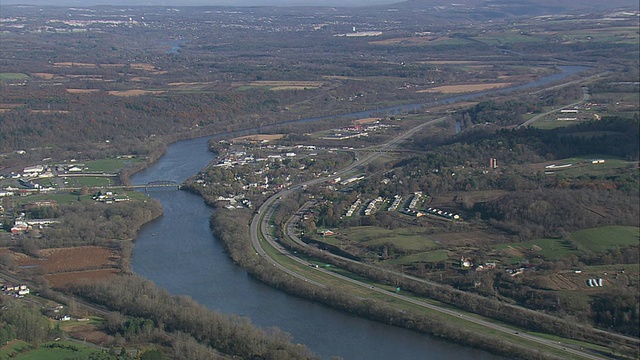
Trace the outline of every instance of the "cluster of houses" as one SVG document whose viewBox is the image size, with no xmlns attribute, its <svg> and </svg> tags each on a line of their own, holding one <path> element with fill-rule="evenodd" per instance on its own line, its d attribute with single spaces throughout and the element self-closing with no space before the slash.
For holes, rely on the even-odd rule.
<svg viewBox="0 0 640 360">
<path fill-rule="evenodd" d="M 95 201 L 100 202 L 107 204 L 111 204 L 116 202 L 120 202 L 129 201 L 130 199 L 128 196 L 124 195 L 119 195 L 111 191 L 107 191 L 103 192 L 100 191 L 91 198 Z"/>
<path fill-rule="evenodd" d="M 223 155 L 215 166 L 229 168 L 237 166 L 281 161 L 288 158 L 295 158 L 299 155 L 293 150 L 311 151 L 315 151 L 317 146 L 309 145 L 297 145 L 293 146 L 271 145 L 265 145 L 267 146 L 258 147 L 254 149 L 257 150 L 271 153 L 262 157 L 257 157 L 242 150 L 234 151 L 230 151 Z M 308 156 L 313 156 L 318 154 L 312 153 Z"/>
<path fill-rule="evenodd" d="M 524 267 L 519 267 L 521 268 L 513 269 L 505 269 L 506 272 L 512 277 L 514 277 L 521 274 L 525 271 L 526 268 Z"/>
<path fill-rule="evenodd" d="M 403 197 L 399 195 L 395 195 L 394 198 L 394 200 L 387 210 L 388 211 L 393 211 L 397 210 L 403 199 Z"/>
<path fill-rule="evenodd" d="M 7 178 L 14 179 L 25 179 L 46 178 L 55 177 L 51 169 L 47 168 L 42 165 L 34 165 L 36 166 L 31 166 L 23 168 L 22 172 L 13 172 L 6 174 L 0 175 L 0 180 Z"/>
<path fill-rule="evenodd" d="M 481 272 L 482 271 L 494 269 L 497 267 L 497 263 L 494 261 L 492 262 L 485 262 L 484 264 L 480 264 L 475 267 L 475 271 Z M 470 258 L 462 256 L 460 259 L 460 267 L 463 269 L 469 269 L 473 267 L 474 265 L 473 261 Z M 524 270 L 524 268 L 521 269 Z"/>
<path fill-rule="evenodd" d="M 35 227 L 41 228 L 58 222 L 57 220 L 51 219 L 30 219 L 26 220 L 23 216 L 17 218 L 14 223 L 10 230 L 12 234 L 17 234 L 26 232 L 31 231 Z"/>
<path fill-rule="evenodd" d="M 4 292 L 5 294 L 10 295 L 16 297 L 23 297 L 28 294 L 30 293 L 30 289 L 25 285 L 1 285 L 0 287 L 0 291 Z"/>
<path fill-rule="evenodd" d="M 410 210 L 414 210 L 417 206 L 422 197 L 422 192 L 415 192 L 413 197 L 408 206 L 409 211 Z"/>
<path fill-rule="evenodd" d="M 329 140 L 343 140 L 368 136 L 370 132 L 384 130 L 394 125 L 390 125 L 380 124 L 378 120 L 376 123 L 365 125 L 353 125 L 345 127 L 338 129 L 333 129 L 331 134 L 320 138 L 322 139 Z"/>
<path fill-rule="evenodd" d="M 371 215 L 376 212 L 378 204 L 382 203 L 383 200 L 382 197 L 377 197 L 377 198 L 370 201 L 364 211 L 364 215 L 367 216 Z"/>
<path fill-rule="evenodd" d="M 461 218 L 459 214 L 455 214 L 450 212 L 444 211 L 437 208 L 432 208 L 430 207 L 426 209 L 427 213 L 432 215 L 441 217 L 454 220 L 460 220 Z"/>
<path fill-rule="evenodd" d="M 253 209 L 254 207 L 253 203 L 248 199 L 244 198 L 244 195 L 238 195 L 230 197 L 218 196 L 215 201 L 228 202 L 228 205 L 225 206 L 226 209 L 231 210 L 240 209 L 244 208 Z"/>
<path fill-rule="evenodd" d="M 361 203 L 361 199 L 358 198 L 349 208 L 346 213 L 345 216 L 349 217 L 352 216 L 357 209 Z"/>
</svg>

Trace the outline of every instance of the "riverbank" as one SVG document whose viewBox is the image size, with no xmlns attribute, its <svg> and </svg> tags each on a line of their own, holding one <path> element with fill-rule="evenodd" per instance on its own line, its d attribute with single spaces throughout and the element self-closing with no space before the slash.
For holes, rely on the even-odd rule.
<svg viewBox="0 0 640 360">
<path fill-rule="evenodd" d="M 228 253 L 236 264 L 244 268 L 256 279 L 289 294 L 317 302 L 329 307 L 371 320 L 431 335 L 457 344 L 488 351 L 501 356 L 526 359 L 561 359 L 552 355 L 528 348 L 519 344 L 509 342 L 500 337 L 471 331 L 437 315 L 423 312 L 401 310 L 382 300 L 369 299 L 363 300 L 359 297 L 350 295 L 339 288 L 321 288 L 273 270 L 273 266 L 260 257 L 253 256 L 254 252 L 246 224 L 251 220 L 252 212 L 239 210 L 233 213 L 213 212 L 211 219 L 211 227 L 215 237 L 223 242 Z"/>
</svg>

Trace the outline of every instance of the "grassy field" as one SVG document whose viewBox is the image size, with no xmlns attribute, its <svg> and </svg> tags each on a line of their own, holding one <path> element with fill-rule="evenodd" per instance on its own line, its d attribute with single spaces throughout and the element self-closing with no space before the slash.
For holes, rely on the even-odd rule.
<svg viewBox="0 0 640 360">
<path fill-rule="evenodd" d="M 569 177 L 577 177 L 585 175 L 594 176 L 616 175 L 626 173 L 631 169 L 635 169 L 638 163 L 636 162 L 610 156 L 597 154 L 593 154 L 585 156 L 559 159 L 542 163 L 532 164 L 526 166 L 532 171 L 545 171 L 550 170 L 556 173 L 565 175 Z M 552 165 L 565 165 L 572 164 L 571 167 L 552 169 L 545 168 L 545 166 Z M 592 159 L 601 159 L 606 161 L 603 163 L 593 164 Z"/>
<path fill-rule="evenodd" d="M 451 253 L 447 250 L 441 249 L 433 251 L 426 252 L 422 252 L 414 254 L 399 258 L 390 262 L 394 264 L 400 264 L 407 265 L 415 263 L 435 263 L 447 260 Z"/>
<path fill-rule="evenodd" d="M 526 242 L 502 244 L 496 247 L 510 261 L 517 261 L 526 257 L 525 253 L 530 253 L 532 252 L 541 256 L 548 260 L 557 260 L 565 258 L 571 254 L 577 254 L 581 251 L 604 252 L 617 247 L 638 245 L 640 241 L 640 230 L 638 227 L 624 226 L 606 226 L 604 227 L 582 230 L 571 234 L 571 242 L 577 246 L 580 250 L 575 250 L 571 248 L 570 244 L 558 239 L 547 238 L 531 240 Z"/>
<path fill-rule="evenodd" d="M 22 205 L 25 204 L 37 201 L 50 200 L 54 201 L 59 204 L 64 205 L 70 204 L 78 202 L 78 195 L 72 194 L 36 194 L 18 199 L 18 204 Z M 89 200 L 88 196 L 86 200 Z"/>
<path fill-rule="evenodd" d="M 563 31 L 559 34 L 564 41 L 569 42 L 601 42 L 609 44 L 614 43 L 638 44 L 638 33 L 637 28 L 629 27 L 608 27 L 610 28 L 594 29 L 586 29 L 571 31 Z"/>
<path fill-rule="evenodd" d="M 343 236 L 351 241 L 355 241 L 367 246 L 375 246 L 390 243 L 403 250 L 408 251 L 422 251 L 431 249 L 437 246 L 435 242 L 427 237 L 421 229 L 407 228 L 391 230 L 373 227 L 368 227 L 354 227 L 341 232 L 341 237 Z"/>
<path fill-rule="evenodd" d="M 71 177 L 67 179 L 70 187 L 80 187 L 84 186 L 91 187 L 101 187 L 106 186 L 113 185 L 112 179 L 105 177 Z"/>
<path fill-rule="evenodd" d="M 0 73 L 0 81 L 5 80 L 25 80 L 30 78 L 27 74 L 21 73 Z"/>
<path fill-rule="evenodd" d="M 517 261 L 525 258 L 524 253 L 531 251 L 543 257 L 548 260 L 556 260 L 565 258 L 571 254 L 577 254 L 577 251 L 573 250 L 559 239 L 553 239 L 546 238 L 542 239 L 537 239 L 519 243 L 502 244 L 496 247 L 511 261 Z"/>
<path fill-rule="evenodd" d="M 65 194 L 59 193 L 51 193 L 49 194 L 36 194 L 25 197 L 18 198 L 18 204 L 23 205 L 25 204 L 43 200 L 51 200 L 61 205 L 66 205 L 82 202 L 93 202 L 92 197 L 95 194 L 81 195 L 70 193 Z M 144 192 L 136 191 L 131 191 L 119 190 L 115 192 L 119 195 L 128 196 L 133 201 L 146 201 L 148 197 Z"/>
<path fill-rule="evenodd" d="M 547 120 L 538 120 L 533 123 L 532 126 L 543 130 L 551 130 L 557 128 L 571 126 L 569 125 L 574 125 L 578 122 L 576 121 L 567 121 Z"/>
<path fill-rule="evenodd" d="M 494 33 L 480 36 L 474 38 L 480 41 L 489 45 L 501 45 L 511 43 L 534 43 L 543 42 L 544 40 L 539 38 L 520 34 L 518 33 L 513 33 L 493 34 Z"/>
<path fill-rule="evenodd" d="M 88 171 L 95 172 L 115 173 L 124 167 L 125 165 L 142 161 L 139 159 L 134 158 L 132 159 L 119 159 L 111 158 L 109 159 L 94 160 L 84 163 Z"/>
<path fill-rule="evenodd" d="M 0 359 L 31 360 L 55 360 L 78 359 L 85 359 L 92 354 L 101 352 L 101 350 L 96 349 L 73 342 L 64 341 L 52 342 L 41 344 L 36 348 L 32 348 L 27 342 L 19 341 L 13 342 L 0 350 Z"/>
<path fill-rule="evenodd" d="M 621 246 L 630 246 L 639 245 L 640 241 L 640 230 L 638 227 L 626 226 L 607 226 L 598 228 L 587 229 L 576 232 L 571 235 L 571 239 L 579 248 L 590 251 L 597 252 L 603 252 Z"/>
</svg>

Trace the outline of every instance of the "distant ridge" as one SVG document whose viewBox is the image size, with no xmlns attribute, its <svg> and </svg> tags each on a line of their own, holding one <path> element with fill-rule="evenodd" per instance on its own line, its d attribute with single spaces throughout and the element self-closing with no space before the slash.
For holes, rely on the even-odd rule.
<svg viewBox="0 0 640 360">
<path fill-rule="evenodd" d="M 415 8 L 445 7 L 449 8 L 472 9 L 488 11 L 514 15 L 538 15 L 554 13 L 582 11 L 599 11 L 611 9 L 621 9 L 640 10 L 640 3 L 636 0 L 617 0 L 595 1 L 573 0 L 504 0 L 406 0 L 408 1 L 399 2 L 391 6 Z"/>
</svg>

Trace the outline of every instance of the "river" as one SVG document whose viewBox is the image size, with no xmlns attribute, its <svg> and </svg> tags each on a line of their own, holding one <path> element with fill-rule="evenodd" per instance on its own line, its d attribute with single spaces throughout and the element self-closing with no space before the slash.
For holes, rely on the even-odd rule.
<svg viewBox="0 0 640 360">
<path fill-rule="evenodd" d="M 276 327 L 292 335 L 294 342 L 303 344 L 325 359 L 336 356 L 348 359 L 449 359 L 453 358 L 496 359 L 495 355 L 461 346 L 429 336 L 359 318 L 280 292 L 252 279 L 245 270 L 233 264 L 224 251 L 223 244 L 212 236 L 208 223 L 211 210 L 200 197 L 184 191 L 168 190 L 155 190 L 148 193 L 161 202 L 164 212 L 162 216 L 143 227 L 137 237 L 132 256 L 133 271 L 174 294 L 187 295 L 212 310 L 249 317 L 254 324 L 263 327 Z M 166 153 L 156 163 L 131 177 L 134 184 L 143 184 L 158 180 L 169 180 L 181 183 L 204 168 L 213 158 L 207 147 L 208 137 L 181 141 L 170 145 Z M 552 82 L 580 71 L 579 67 L 569 67 L 561 74 L 530 83 L 529 87 Z M 398 113 L 400 107 L 374 110 L 375 112 Z M 432 104 L 416 104 L 402 107 L 404 109 L 428 106 Z M 461 97 L 455 97 L 456 101 L 469 99 L 469 95 Z M 371 112 L 343 115 L 358 116 Z M 493 92 L 471 95 L 477 97 Z M 452 98 L 440 101 L 452 102 Z M 313 121 L 321 118 L 300 120 Z"/>
</svg>

